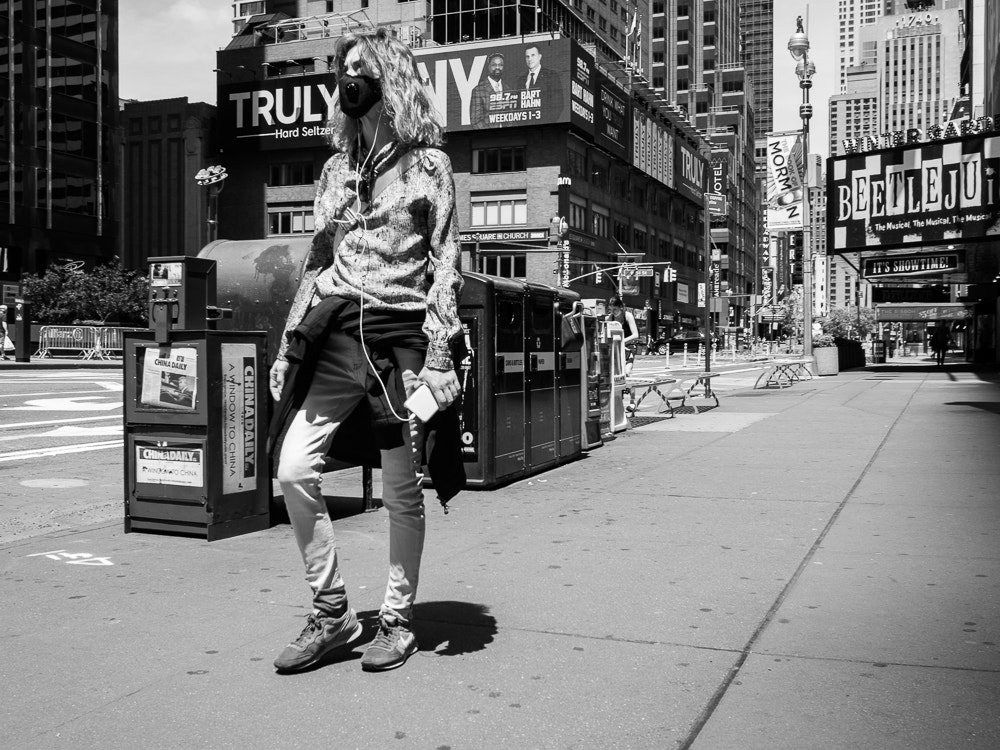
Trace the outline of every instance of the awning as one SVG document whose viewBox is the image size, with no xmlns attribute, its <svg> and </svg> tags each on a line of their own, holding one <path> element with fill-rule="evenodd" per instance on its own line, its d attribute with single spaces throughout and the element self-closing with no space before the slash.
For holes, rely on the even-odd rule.
<svg viewBox="0 0 1000 750">
<path fill-rule="evenodd" d="M 971 318 L 973 314 L 970 307 L 961 303 L 947 303 L 935 305 L 907 303 L 898 303 L 894 304 L 879 304 L 875 306 L 877 322 L 930 322 L 944 320 L 958 320 Z"/>
</svg>

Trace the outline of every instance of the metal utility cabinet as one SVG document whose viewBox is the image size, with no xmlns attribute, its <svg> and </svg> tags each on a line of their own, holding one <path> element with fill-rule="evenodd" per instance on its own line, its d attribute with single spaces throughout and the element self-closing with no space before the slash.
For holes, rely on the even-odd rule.
<svg viewBox="0 0 1000 750">
<path fill-rule="evenodd" d="M 576 458 L 580 455 L 582 363 L 578 343 L 565 352 L 560 351 L 560 334 L 563 310 L 571 309 L 578 296 L 567 290 L 467 272 L 459 310 L 471 355 L 463 365 L 462 438 L 469 488 L 490 489 Z"/>
</svg>

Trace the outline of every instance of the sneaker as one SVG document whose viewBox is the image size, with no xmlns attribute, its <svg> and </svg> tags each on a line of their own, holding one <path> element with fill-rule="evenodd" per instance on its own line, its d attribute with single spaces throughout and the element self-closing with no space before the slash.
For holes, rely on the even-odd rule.
<svg viewBox="0 0 1000 750">
<path fill-rule="evenodd" d="M 273 664 L 277 671 L 285 673 L 305 670 L 319 663 L 332 652 L 348 645 L 359 638 L 362 632 L 362 627 L 354 610 L 350 609 L 347 614 L 339 618 L 328 617 L 314 612 L 309 614 L 306 626 L 296 640 L 285 647 Z"/>
<path fill-rule="evenodd" d="M 402 666 L 409 657 L 418 650 L 417 640 L 406 622 L 396 615 L 383 613 L 379 617 L 379 628 L 376 636 L 363 655 L 361 662 L 364 671 L 384 671 Z"/>
</svg>

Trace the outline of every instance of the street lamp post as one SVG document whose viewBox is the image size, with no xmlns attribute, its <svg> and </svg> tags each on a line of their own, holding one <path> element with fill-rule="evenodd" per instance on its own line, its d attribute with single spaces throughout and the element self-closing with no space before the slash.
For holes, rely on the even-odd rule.
<svg viewBox="0 0 1000 750">
<path fill-rule="evenodd" d="M 804 29 L 802 16 L 798 16 L 796 33 L 792 35 L 788 43 L 788 48 L 791 55 L 797 62 L 796 73 L 802 93 L 802 102 L 799 109 L 802 126 L 803 184 L 803 249 L 803 356 L 812 357 L 813 279 L 813 261 L 811 235 L 811 226 L 808 159 L 809 155 L 809 122 L 812 116 L 812 106 L 809 100 L 809 91 L 812 86 L 812 77 L 816 71 L 815 65 L 809 58 L 810 43 Z"/>
<path fill-rule="evenodd" d="M 194 178 L 199 186 L 208 187 L 209 191 L 209 199 L 207 225 L 208 242 L 213 242 L 217 237 L 218 215 L 218 198 L 224 186 L 224 181 L 229 176 L 224 166 L 214 165 L 200 170 Z"/>
</svg>

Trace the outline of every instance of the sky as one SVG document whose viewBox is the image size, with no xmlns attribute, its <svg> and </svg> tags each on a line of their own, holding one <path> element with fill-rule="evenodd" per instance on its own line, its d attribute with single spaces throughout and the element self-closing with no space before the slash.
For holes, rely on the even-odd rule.
<svg viewBox="0 0 1000 750">
<path fill-rule="evenodd" d="M 216 52 L 232 39 L 232 0 L 125 0 L 119 4 L 119 94 L 121 98 L 145 101 L 181 97 L 187 97 L 190 102 L 216 103 Z"/>
<path fill-rule="evenodd" d="M 799 111 L 802 95 L 795 69 L 796 64 L 787 49 L 788 40 L 796 32 L 796 17 L 801 14 L 806 22 L 805 29 L 810 42 L 810 55 L 817 68 L 810 94 L 810 102 L 813 106 L 813 116 L 810 122 L 810 152 L 829 157 L 829 125 L 828 120 L 829 98 L 837 93 L 838 37 L 839 33 L 837 16 L 838 4 L 835 0 L 774 0 L 774 131 L 797 130 L 802 126 Z"/>
<path fill-rule="evenodd" d="M 120 97 L 127 99 L 148 100 L 185 97 L 191 102 L 216 103 L 216 51 L 228 44 L 232 34 L 232 0 L 127 0 L 119 4 Z M 810 151 L 829 156 L 827 115 L 829 97 L 836 92 L 837 39 L 837 2 L 833 0 L 774 0 L 775 131 L 794 130 L 800 128 L 799 108 L 801 93 L 795 73 L 795 63 L 787 51 L 787 39 L 796 31 L 795 20 L 799 14 L 808 19 L 806 28 L 817 70 L 810 96 L 814 111 L 811 126 Z"/>
</svg>

